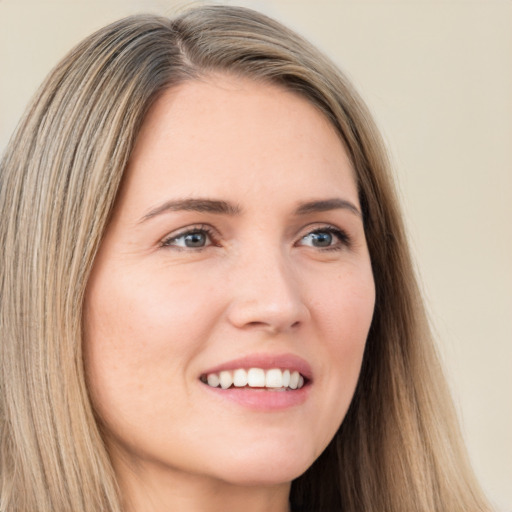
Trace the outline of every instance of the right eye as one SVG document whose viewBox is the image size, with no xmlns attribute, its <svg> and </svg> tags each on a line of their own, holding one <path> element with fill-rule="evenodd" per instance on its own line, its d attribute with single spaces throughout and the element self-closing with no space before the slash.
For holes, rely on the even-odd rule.
<svg viewBox="0 0 512 512">
<path fill-rule="evenodd" d="M 201 227 L 196 227 L 188 229 L 177 234 L 173 234 L 162 241 L 162 247 L 167 247 L 176 248 L 182 250 L 190 249 L 193 250 L 200 250 L 212 245 L 214 245 L 212 230 L 205 226 Z"/>
</svg>

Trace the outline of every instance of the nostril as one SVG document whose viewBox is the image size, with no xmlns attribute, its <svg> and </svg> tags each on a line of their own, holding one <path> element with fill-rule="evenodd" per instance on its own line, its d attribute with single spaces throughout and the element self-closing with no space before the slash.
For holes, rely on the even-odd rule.
<svg viewBox="0 0 512 512">
<path fill-rule="evenodd" d="M 245 323 L 245 329 L 263 329 L 269 332 L 276 334 L 283 330 L 286 330 L 286 327 L 280 326 L 279 324 L 272 322 L 254 321 Z M 301 321 L 296 321 L 291 324 L 289 328 L 295 330 L 301 325 Z"/>
<path fill-rule="evenodd" d="M 247 322 L 244 327 L 247 329 L 262 329 L 268 331 L 272 333 L 276 333 L 280 331 L 280 328 L 273 323 L 268 322 L 270 323 L 259 321 L 250 321 L 252 322 Z"/>
</svg>

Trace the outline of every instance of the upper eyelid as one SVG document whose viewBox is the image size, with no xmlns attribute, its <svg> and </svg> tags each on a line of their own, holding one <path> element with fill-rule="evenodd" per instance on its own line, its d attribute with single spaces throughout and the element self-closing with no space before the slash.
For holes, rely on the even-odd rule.
<svg viewBox="0 0 512 512">
<path fill-rule="evenodd" d="M 298 231 L 298 236 L 301 238 L 311 233 L 325 231 L 336 232 L 341 234 L 348 238 L 352 238 L 350 235 L 348 230 L 337 225 L 327 222 L 314 222 L 316 223 L 309 224 Z M 299 234 L 302 232 L 304 234 Z"/>
<path fill-rule="evenodd" d="M 192 233 L 199 232 L 205 232 L 213 242 L 217 238 L 216 230 L 212 226 L 204 224 L 198 224 L 185 227 L 172 232 L 166 235 L 160 240 L 159 244 L 163 246 L 175 239 L 185 236 Z"/>
<path fill-rule="evenodd" d="M 333 230 L 342 232 L 346 230 L 334 224 L 327 222 L 314 222 L 316 223 L 309 224 L 300 230 L 305 232 L 305 234 L 325 230 Z"/>
</svg>

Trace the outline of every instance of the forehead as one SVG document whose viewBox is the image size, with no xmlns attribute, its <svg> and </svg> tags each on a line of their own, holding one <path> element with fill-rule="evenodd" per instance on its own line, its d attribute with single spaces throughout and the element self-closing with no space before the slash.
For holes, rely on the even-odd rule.
<svg viewBox="0 0 512 512">
<path fill-rule="evenodd" d="M 194 194 L 215 196 L 229 194 L 231 189 L 239 195 L 243 191 L 269 195 L 271 189 L 285 188 L 291 192 L 295 188 L 314 187 L 310 194 L 326 195 L 335 184 L 352 193 L 356 192 L 353 169 L 336 129 L 318 108 L 298 94 L 277 85 L 218 75 L 199 80 L 185 82 L 164 92 L 151 108 L 143 124 L 131 156 L 124 185 L 135 187 L 140 193 L 149 188 L 189 196 Z"/>
</svg>

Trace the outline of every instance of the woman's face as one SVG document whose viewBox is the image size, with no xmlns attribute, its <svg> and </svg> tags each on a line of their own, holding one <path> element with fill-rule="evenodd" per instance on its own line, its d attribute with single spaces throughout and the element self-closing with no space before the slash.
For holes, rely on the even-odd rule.
<svg viewBox="0 0 512 512">
<path fill-rule="evenodd" d="M 129 468 L 141 478 L 158 473 L 190 478 L 200 477 L 236 484 L 275 484 L 288 482 L 303 473 L 324 450 L 343 420 L 355 389 L 374 306 L 374 285 L 353 169 L 335 130 L 319 111 L 302 97 L 279 87 L 216 75 L 204 81 L 191 81 L 167 91 L 153 106 L 138 137 L 112 219 L 99 252 L 87 290 L 85 310 L 85 361 L 92 401 L 103 428 L 115 466 Z"/>
</svg>

